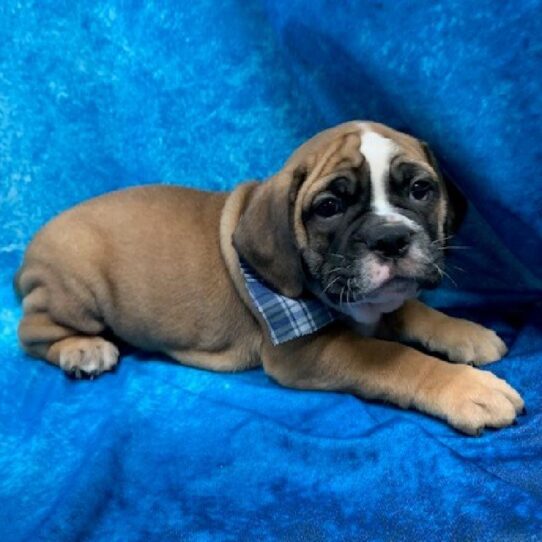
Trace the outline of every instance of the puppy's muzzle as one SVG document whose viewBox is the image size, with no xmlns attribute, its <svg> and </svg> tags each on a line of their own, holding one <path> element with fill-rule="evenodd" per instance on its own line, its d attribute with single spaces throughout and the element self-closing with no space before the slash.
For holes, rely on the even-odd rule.
<svg viewBox="0 0 542 542">
<path fill-rule="evenodd" d="M 375 226 L 368 231 L 365 238 L 365 242 L 368 248 L 374 253 L 386 259 L 394 259 L 402 257 L 408 252 L 411 242 L 413 231 L 407 225 L 401 224 L 396 224 L 384 223 Z"/>
</svg>

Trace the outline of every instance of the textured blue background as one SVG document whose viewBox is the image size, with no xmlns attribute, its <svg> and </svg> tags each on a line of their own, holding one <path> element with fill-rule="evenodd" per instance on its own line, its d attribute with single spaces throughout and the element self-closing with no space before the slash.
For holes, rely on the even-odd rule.
<svg viewBox="0 0 542 542">
<path fill-rule="evenodd" d="M 495 2 L 363 0 L 359 2 L 202 0 L 196 2 L 124 1 L 82 2 L 7 0 L 0 7 L 0 540 L 446 540 L 487 539 L 542 540 L 542 320 L 539 303 L 542 291 L 541 74 L 542 2 Z M 14 335 L 20 312 L 9 284 L 29 237 L 51 216 L 83 199 L 123 186 L 157 181 L 224 190 L 249 177 L 262 178 L 277 169 L 293 148 L 321 128 L 352 118 L 373 118 L 426 138 L 474 204 L 458 244 L 471 246 L 456 253 L 449 270 L 455 281 L 430 296 L 432 303 L 496 326 L 512 349 L 507 359 L 490 368 L 522 392 L 529 410 L 516 427 L 470 439 L 423 415 L 336 394 L 297 392 L 275 386 L 260 370 L 234 375 L 218 375 L 133 355 L 125 358 L 116 373 L 91 382 L 70 382 L 56 369 L 21 355 Z"/>
</svg>

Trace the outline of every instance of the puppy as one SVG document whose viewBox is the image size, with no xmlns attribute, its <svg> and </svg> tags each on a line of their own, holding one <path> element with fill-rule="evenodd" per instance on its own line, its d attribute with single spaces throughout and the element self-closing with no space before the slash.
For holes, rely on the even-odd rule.
<svg viewBox="0 0 542 542">
<path fill-rule="evenodd" d="M 514 388 L 491 373 L 471 367 L 497 361 L 507 352 L 504 344 L 494 332 L 476 324 L 439 313 L 415 299 L 420 288 L 435 288 L 442 276 L 444 248 L 461 217 L 461 195 L 443 177 L 426 145 L 410 136 L 373 122 L 349 122 L 320 133 L 298 148 L 277 174 L 265 181 L 241 184 L 231 193 L 210 193 L 169 186 L 148 186 L 119 191 L 87 201 L 52 220 L 33 238 L 15 281 L 25 312 L 19 327 L 19 339 L 27 354 L 44 359 L 77 376 L 92 376 L 113 369 L 120 357 L 113 336 L 146 350 L 163 352 L 181 363 L 217 371 L 236 371 L 262 364 L 267 374 L 283 385 L 301 389 L 337 390 L 420 410 L 443 419 L 462 432 L 478 435 L 485 427 L 498 428 L 512 424 L 525 405 Z M 400 343 L 419 343 L 425 349 L 446 356 L 452 364 Z"/>
</svg>

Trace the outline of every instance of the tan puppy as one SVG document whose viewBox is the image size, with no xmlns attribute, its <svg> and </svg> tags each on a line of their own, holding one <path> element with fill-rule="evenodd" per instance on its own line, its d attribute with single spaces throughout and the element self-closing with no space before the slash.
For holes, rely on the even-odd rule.
<svg viewBox="0 0 542 542">
<path fill-rule="evenodd" d="M 443 248 L 457 218 L 457 193 L 442 177 L 425 145 L 409 136 L 372 122 L 349 122 L 320 133 L 299 148 L 276 175 L 262 183 L 252 182 L 240 185 L 231 193 L 209 193 L 168 186 L 152 186 L 123 190 L 88 201 L 58 216 L 39 232 L 29 247 L 15 284 L 23 300 L 24 315 L 19 328 L 20 343 L 29 354 L 45 359 L 78 376 L 93 375 L 112 369 L 118 361 L 118 350 L 107 334 L 144 349 L 163 352 L 182 363 L 217 371 L 234 371 L 263 364 L 266 373 L 287 387 L 345 391 L 367 398 L 388 401 L 405 408 L 416 408 L 441 418 L 465 433 L 476 434 L 485 428 L 511 425 L 524 404 L 517 391 L 491 373 L 468 366 L 494 362 L 507 352 L 497 334 L 474 323 L 445 316 L 413 299 L 418 287 L 435 287 L 442 274 Z M 286 297 L 310 296 L 337 310 L 341 318 L 311 334 L 274 345 L 261 312 L 255 307 L 240 267 L 239 255 L 265 283 Z M 450 358 L 451 364 L 391 340 L 414 342 Z"/>
</svg>

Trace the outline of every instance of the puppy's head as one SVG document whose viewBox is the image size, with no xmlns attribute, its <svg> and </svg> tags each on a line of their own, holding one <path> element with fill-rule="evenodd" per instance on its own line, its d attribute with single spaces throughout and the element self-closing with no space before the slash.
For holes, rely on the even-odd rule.
<svg viewBox="0 0 542 542">
<path fill-rule="evenodd" d="M 393 310 L 420 288 L 435 287 L 443 276 L 443 247 L 464 213 L 465 202 L 459 191 L 444 178 L 427 146 L 414 138 L 379 124 L 366 122 L 350 122 L 322 132 L 304 144 L 293 154 L 279 173 L 255 189 L 234 235 L 234 244 L 238 252 L 263 278 L 284 295 L 295 297 L 307 289 L 333 307 L 356 317 L 355 306 L 369 303 L 381 308 L 381 313 Z"/>
</svg>

